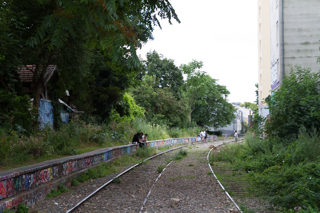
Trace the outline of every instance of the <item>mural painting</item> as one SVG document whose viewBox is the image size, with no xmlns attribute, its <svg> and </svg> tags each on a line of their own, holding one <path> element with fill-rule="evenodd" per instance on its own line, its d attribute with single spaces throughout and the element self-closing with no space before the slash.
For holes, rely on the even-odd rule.
<svg viewBox="0 0 320 213">
<path fill-rule="evenodd" d="M 104 161 L 106 161 L 110 159 L 111 157 L 111 153 L 112 152 L 108 151 L 104 153 Z"/>
<path fill-rule="evenodd" d="M 11 200 L 5 201 L 6 207 L 5 208 L 7 209 L 12 207 L 12 198 Z"/>
<path fill-rule="evenodd" d="M 98 165 L 101 161 L 101 156 L 99 155 L 95 155 L 97 156 L 93 156 L 93 160 L 92 164 L 94 165 Z"/>
<path fill-rule="evenodd" d="M 8 180 L 7 178 L 6 185 L 6 196 L 9 197 L 13 196 L 15 193 L 14 180 L 13 178 L 9 178 Z M 20 179 L 20 190 L 21 188 L 21 177 Z"/>
<path fill-rule="evenodd" d="M 74 160 L 72 164 L 73 164 L 73 171 L 78 171 L 79 169 L 78 164 L 78 160 Z"/>
<path fill-rule="evenodd" d="M 85 168 L 87 168 L 91 166 L 92 164 L 92 157 L 89 157 L 84 159 L 85 161 Z"/>
<path fill-rule="evenodd" d="M 28 193 L 26 196 L 25 201 L 27 206 L 33 206 L 35 203 L 35 192 L 33 191 L 32 193 Z"/>
<path fill-rule="evenodd" d="M 70 174 L 73 170 L 73 161 L 68 161 L 70 162 L 67 162 L 63 164 L 63 168 L 62 175 L 64 176 Z"/>
<path fill-rule="evenodd" d="M 40 188 L 36 190 L 35 189 L 34 199 L 34 203 L 35 203 L 41 200 L 44 200 L 46 196 L 44 192 L 44 188 Z"/>
<path fill-rule="evenodd" d="M 0 204 L 0 212 L 3 212 L 5 209 L 6 208 L 6 204 L 3 202 L 1 203 Z"/>
<path fill-rule="evenodd" d="M 6 198 L 6 181 L 1 181 L 0 184 L 0 199 L 2 199 Z"/>
<path fill-rule="evenodd" d="M 45 169 L 37 171 L 37 175 L 36 179 L 37 185 L 39 185 L 50 181 L 50 169 Z"/>
<path fill-rule="evenodd" d="M 19 198 L 14 198 L 12 201 L 12 206 L 18 206 L 18 205 L 21 201 L 22 200 L 18 197 Z"/>
<path fill-rule="evenodd" d="M 25 174 L 27 175 L 22 175 L 21 185 L 21 189 L 24 190 L 29 190 L 29 174 Z"/>
<path fill-rule="evenodd" d="M 62 171 L 62 169 L 60 168 L 62 168 L 61 164 L 59 165 L 55 165 L 57 166 L 52 167 L 52 175 L 53 179 L 59 178 Z"/>
</svg>

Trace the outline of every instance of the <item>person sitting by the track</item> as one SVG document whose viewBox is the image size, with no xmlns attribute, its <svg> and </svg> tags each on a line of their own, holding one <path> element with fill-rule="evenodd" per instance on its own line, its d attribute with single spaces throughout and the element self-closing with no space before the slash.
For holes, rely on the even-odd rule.
<svg viewBox="0 0 320 213">
<path fill-rule="evenodd" d="M 141 133 L 139 132 L 138 132 L 133 136 L 132 143 L 133 144 L 139 143 L 139 137 Z"/>
<path fill-rule="evenodd" d="M 139 136 L 139 140 L 138 144 L 139 142 L 139 147 L 143 147 L 144 145 L 143 140 L 143 136 L 144 136 L 142 132 L 141 132 Z"/>
<path fill-rule="evenodd" d="M 143 146 L 147 145 L 147 140 L 148 134 L 145 134 L 142 141 L 143 142 Z"/>
</svg>

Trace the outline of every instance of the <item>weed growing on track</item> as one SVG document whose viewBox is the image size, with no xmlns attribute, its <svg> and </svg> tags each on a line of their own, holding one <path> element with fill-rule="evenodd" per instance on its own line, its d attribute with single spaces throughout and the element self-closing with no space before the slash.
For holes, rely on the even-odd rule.
<svg viewBox="0 0 320 213">
<path fill-rule="evenodd" d="M 121 178 L 119 177 L 115 179 L 111 182 L 113 183 L 120 184 L 121 182 Z"/>
<path fill-rule="evenodd" d="M 158 165 L 157 172 L 160 173 L 161 173 L 166 166 L 164 165 L 160 165 L 159 167 Z"/>
<path fill-rule="evenodd" d="M 241 211 L 244 213 L 253 213 L 258 212 L 252 209 L 248 209 L 245 205 L 244 203 L 241 203 L 239 207 L 240 207 Z"/>
<path fill-rule="evenodd" d="M 180 149 L 178 153 L 175 154 L 172 158 L 172 160 L 180 160 L 185 157 L 186 157 L 188 153 L 187 150 L 181 149 Z"/>
<path fill-rule="evenodd" d="M 61 193 L 70 192 L 70 190 L 65 187 L 65 186 L 61 184 L 62 185 L 59 185 L 57 190 L 51 190 L 51 192 L 47 194 L 46 200 L 47 199 L 51 199 L 51 198 L 59 196 Z"/>
<path fill-rule="evenodd" d="M 152 147 L 141 147 L 143 148 L 138 148 L 136 151 L 135 155 L 138 157 L 143 158 L 147 158 L 155 154 L 156 154 L 156 149 Z"/>
<path fill-rule="evenodd" d="M 80 182 L 76 179 L 72 179 L 71 186 L 76 186 L 80 185 Z"/>
</svg>

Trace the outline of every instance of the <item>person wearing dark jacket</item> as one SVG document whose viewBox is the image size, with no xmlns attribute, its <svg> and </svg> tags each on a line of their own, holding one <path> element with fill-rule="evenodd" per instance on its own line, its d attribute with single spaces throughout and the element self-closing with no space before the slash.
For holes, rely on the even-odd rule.
<svg viewBox="0 0 320 213">
<path fill-rule="evenodd" d="M 132 143 L 139 143 L 139 140 L 140 132 L 137 133 L 133 136 Z"/>
</svg>

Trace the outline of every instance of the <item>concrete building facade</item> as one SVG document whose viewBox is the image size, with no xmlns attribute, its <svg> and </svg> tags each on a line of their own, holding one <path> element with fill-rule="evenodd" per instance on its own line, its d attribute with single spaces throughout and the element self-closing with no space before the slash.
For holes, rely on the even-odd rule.
<svg viewBox="0 0 320 213">
<path fill-rule="evenodd" d="M 240 134 L 243 128 L 243 123 L 247 123 L 248 125 L 248 118 L 250 114 L 252 114 L 251 110 L 237 105 L 233 105 L 236 109 L 235 116 L 236 116 L 230 124 L 224 127 L 219 128 L 215 129 L 211 129 L 212 131 L 215 130 L 219 130 L 223 132 L 223 136 L 224 135 L 232 136 L 236 130 Z"/>
<path fill-rule="evenodd" d="M 259 115 L 263 116 L 263 117 L 267 116 L 269 113 L 266 104 L 262 101 L 270 95 L 271 88 L 270 81 L 270 4 L 269 0 L 258 0 L 258 86 L 259 108 Z"/>
<path fill-rule="evenodd" d="M 293 67 L 298 66 L 305 68 L 310 68 L 312 72 L 319 72 L 320 68 L 320 64 L 316 62 L 320 55 L 319 47 L 320 45 L 320 0 L 310 0 L 306 1 L 296 0 L 270 0 L 270 18 L 271 64 L 270 73 L 271 71 L 271 90 L 274 91 L 279 88 L 285 75 L 289 75 Z"/>
</svg>

